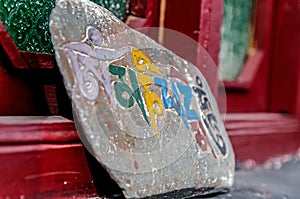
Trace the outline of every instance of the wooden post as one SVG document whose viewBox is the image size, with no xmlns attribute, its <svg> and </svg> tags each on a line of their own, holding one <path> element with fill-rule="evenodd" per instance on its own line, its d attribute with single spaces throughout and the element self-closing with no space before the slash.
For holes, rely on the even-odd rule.
<svg viewBox="0 0 300 199">
<path fill-rule="evenodd" d="M 279 0 L 277 7 L 277 14 L 276 12 L 277 21 L 273 31 L 275 31 L 274 48 L 272 59 L 272 83 L 270 103 L 270 111 L 274 112 L 278 112 L 297 113 L 297 103 L 299 103 L 299 92 L 297 92 L 298 87 L 299 83 L 299 67 L 300 37 L 300 18 L 299 14 L 300 10 L 299 1 L 297 0 Z"/>
<path fill-rule="evenodd" d="M 200 13 L 199 34 L 198 41 L 201 46 L 206 50 L 211 57 L 216 66 L 218 65 L 219 59 L 219 55 L 221 40 L 221 28 L 222 24 L 223 14 L 224 1 L 220 0 L 221 1 L 209 0 L 203 0 L 201 4 Z M 201 71 L 205 77 L 209 84 L 214 95 L 217 96 L 219 83 L 218 82 L 218 73 L 217 68 L 206 67 L 211 61 L 207 57 L 202 55 L 201 50 L 198 49 L 197 64 L 198 67 Z"/>
</svg>

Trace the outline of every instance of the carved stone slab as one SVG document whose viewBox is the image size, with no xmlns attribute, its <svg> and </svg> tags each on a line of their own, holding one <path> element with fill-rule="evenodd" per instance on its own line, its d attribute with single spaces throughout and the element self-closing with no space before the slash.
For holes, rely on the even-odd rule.
<svg viewBox="0 0 300 199">
<path fill-rule="evenodd" d="M 160 197 L 164 195 L 174 198 L 184 198 L 219 191 L 232 185 L 235 165 L 233 151 L 219 114 L 215 101 L 205 80 L 196 67 L 159 45 L 149 38 L 129 28 L 107 10 L 87 0 L 58 0 L 55 7 L 52 11 L 50 25 L 57 62 L 64 79 L 66 88 L 73 104 L 74 115 L 77 120 L 77 129 L 84 144 L 105 168 L 124 191 L 124 195 L 129 198 L 139 198 L 151 196 Z"/>
</svg>

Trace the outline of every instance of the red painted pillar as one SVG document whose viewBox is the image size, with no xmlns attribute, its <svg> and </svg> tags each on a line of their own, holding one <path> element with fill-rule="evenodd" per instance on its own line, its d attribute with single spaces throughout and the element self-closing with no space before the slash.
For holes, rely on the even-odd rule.
<svg viewBox="0 0 300 199">
<path fill-rule="evenodd" d="M 198 41 L 201 46 L 206 50 L 211 57 L 215 65 L 218 65 L 219 59 L 219 55 L 221 40 L 221 31 L 223 15 L 223 11 L 224 1 L 222 0 L 202 0 L 201 5 L 200 11 L 199 36 Z M 200 49 L 198 49 L 197 65 L 200 70 L 204 75 L 210 86 L 215 96 L 217 96 L 219 83 L 218 82 L 218 75 L 217 68 L 211 67 L 211 61 L 208 57 L 204 56 Z"/>
<path fill-rule="evenodd" d="M 198 40 L 199 42 L 205 50 L 209 53 L 216 65 L 218 65 L 219 59 L 219 55 L 221 39 L 221 30 L 222 26 L 223 14 L 224 1 L 222 0 L 202 0 L 201 6 L 200 17 L 200 22 L 199 26 L 200 32 Z"/>
<path fill-rule="evenodd" d="M 178 32 L 178 33 L 170 31 L 164 31 L 164 46 L 171 50 L 188 61 L 196 65 L 197 63 L 197 45 L 199 29 L 200 3 L 202 1 L 196 0 L 183 1 L 181 0 L 166 0 L 166 5 L 164 27 Z M 185 35 L 181 35 L 181 33 Z"/>
<path fill-rule="evenodd" d="M 165 46 L 197 66 L 204 75 L 210 85 L 213 92 L 216 95 L 218 88 L 218 82 L 217 67 L 211 67 L 214 63 L 218 64 L 218 59 L 220 47 L 221 33 L 221 27 L 223 15 L 223 0 L 192 0 L 187 3 L 181 0 L 171 0 L 166 2 L 165 27 L 182 33 L 196 41 L 195 43 L 189 42 L 183 42 L 186 41 L 183 37 L 182 41 L 174 40 L 174 35 L 172 38 L 172 33 L 165 33 L 164 38 L 164 42 Z M 205 53 L 199 49 L 196 42 L 204 47 L 204 48 L 212 58 L 212 60 L 207 56 L 203 56 Z"/>
<path fill-rule="evenodd" d="M 277 3 L 276 23 L 274 29 L 275 33 L 273 57 L 272 58 L 273 61 L 271 66 L 272 68 L 272 83 L 270 103 L 270 110 L 273 112 L 281 112 L 296 113 L 297 106 L 295 106 L 299 101 L 299 91 L 297 94 L 297 85 L 299 81 L 299 67 L 300 37 L 300 9 L 299 0 L 278 0 Z"/>
<path fill-rule="evenodd" d="M 298 60 L 298 81 L 297 88 L 296 97 L 297 95 L 296 100 L 296 115 L 299 120 L 300 120 L 300 56 L 298 58 L 299 62 Z M 300 52 L 298 53 L 300 54 Z"/>
</svg>

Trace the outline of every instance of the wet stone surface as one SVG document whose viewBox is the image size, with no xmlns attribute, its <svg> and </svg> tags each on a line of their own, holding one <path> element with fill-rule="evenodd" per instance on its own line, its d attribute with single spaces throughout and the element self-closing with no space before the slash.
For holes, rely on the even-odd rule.
<svg viewBox="0 0 300 199">
<path fill-rule="evenodd" d="M 235 177 L 235 184 L 233 188 L 227 193 L 208 197 L 206 198 L 225 199 L 288 199 L 298 199 L 300 195 L 300 191 L 299 187 L 300 183 L 300 160 L 292 160 L 287 163 L 283 164 L 281 168 L 277 169 L 276 168 L 266 169 L 261 169 L 253 171 L 237 171 Z"/>
<path fill-rule="evenodd" d="M 112 177 L 124 191 L 124 195 L 128 198 L 140 198 L 154 196 L 186 198 L 209 193 L 213 193 L 231 187 L 233 183 L 235 165 L 232 147 L 227 135 L 214 99 L 204 78 L 197 68 L 156 43 L 152 40 L 128 27 L 107 10 L 91 2 L 84 0 L 58 0 L 51 14 L 50 27 L 57 63 L 64 78 L 65 86 L 72 101 L 76 126 L 82 141 L 88 149 L 106 169 Z M 206 66 L 211 67 L 214 62 L 209 62 Z"/>
</svg>

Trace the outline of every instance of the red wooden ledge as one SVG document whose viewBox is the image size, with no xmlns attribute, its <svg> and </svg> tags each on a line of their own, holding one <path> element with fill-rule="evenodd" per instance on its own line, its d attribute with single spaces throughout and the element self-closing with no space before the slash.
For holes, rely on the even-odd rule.
<svg viewBox="0 0 300 199">
<path fill-rule="evenodd" d="M 298 119 L 288 114 L 266 113 L 253 113 L 251 114 L 227 114 L 225 124 L 228 133 L 235 151 L 237 161 L 243 161 L 248 159 L 252 159 L 258 162 L 262 162 L 272 157 L 286 154 L 295 153 L 300 147 L 300 123 Z"/>
<path fill-rule="evenodd" d="M 47 198 L 82 198 L 93 197 L 97 195 L 92 178 L 82 146 L 78 139 L 73 122 L 58 116 L 46 117 L 40 117 L 24 116 L 22 117 L 0 117 L 0 171 L 2 174 L 0 180 L 0 196 L 14 198 L 14 197 Z M 255 113 L 257 114 L 227 114 L 225 124 L 236 153 L 236 159 L 239 161 L 250 159 L 261 162 L 275 156 L 296 152 L 300 145 L 299 121 L 288 115 Z"/>
<path fill-rule="evenodd" d="M 299 147 L 300 149 L 300 124 L 298 119 L 287 114 L 267 113 L 253 113 L 249 114 L 226 114 L 225 126 L 235 149 L 236 158 L 239 162 L 248 159 L 253 159 L 260 162 L 274 156 L 296 152 Z M 23 116 L 25 117 L 0 117 L 0 145 L 10 145 L 36 143 L 36 144 L 47 143 L 80 143 L 73 121 L 68 120 L 59 116 L 43 117 Z"/>
<path fill-rule="evenodd" d="M 58 116 L 9 116 L 0 117 L 0 145 L 24 144 L 43 143 L 58 143 L 75 142 L 79 143 L 79 138 L 75 127 L 73 122 L 62 117 Z"/>
<path fill-rule="evenodd" d="M 0 182 L 1 187 L 0 192 L 0 197 L 7 198 L 87 198 L 96 196 L 96 192 L 93 184 L 93 180 L 91 176 L 87 165 L 82 147 L 80 144 L 50 145 L 44 144 L 38 145 L 15 146 L 0 146 L 0 171 L 1 175 Z"/>
<path fill-rule="evenodd" d="M 98 196 L 90 172 L 82 145 L 78 139 L 73 122 L 60 117 L 40 117 L 24 116 L 22 117 L 0 117 L 0 174 L 1 172 L 0 183 L 1 187 L 0 192 L 0 198 L 88 198 Z M 63 143 L 61 142 L 72 141 L 72 143 Z"/>
<path fill-rule="evenodd" d="M 55 66 L 55 58 L 54 54 L 49 54 L 37 53 L 21 52 L 22 57 L 24 58 L 30 67 L 31 68 L 51 69 L 53 69 Z"/>
</svg>

